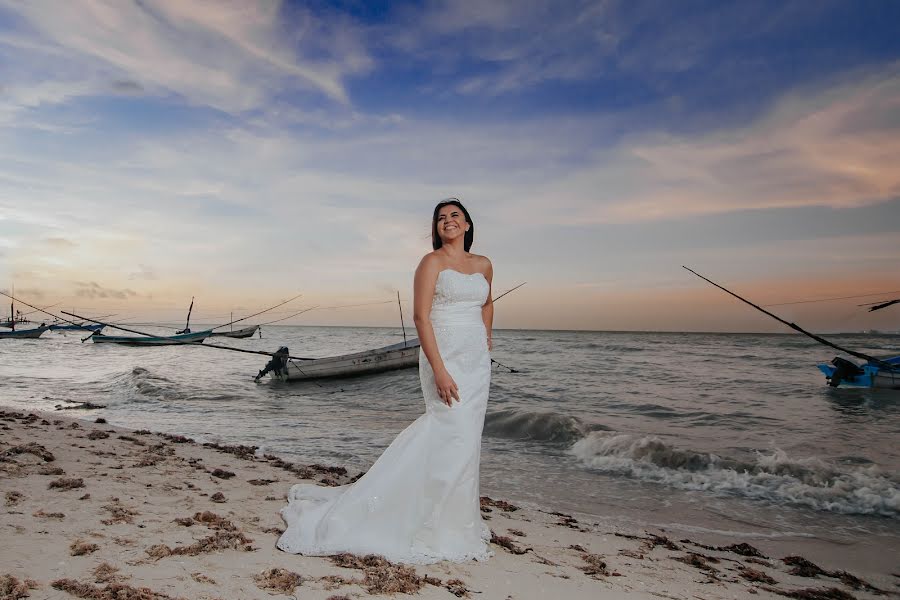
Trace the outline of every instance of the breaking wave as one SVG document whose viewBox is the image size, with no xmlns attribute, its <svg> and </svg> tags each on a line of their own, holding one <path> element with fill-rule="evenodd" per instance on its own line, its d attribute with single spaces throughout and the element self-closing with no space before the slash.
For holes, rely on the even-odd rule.
<svg viewBox="0 0 900 600">
<path fill-rule="evenodd" d="M 670 486 L 678 489 L 706 491 L 768 501 L 772 503 L 804 506 L 817 510 L 848 514 L 869 514 L 897 518 L 900 514 L 900 480 L 872 465 L 840 467 L 815 458 L 796 459 L 777 449 L 770 454 L 758 453 L 755 460 L 743 461 L 725 458 L 713 454 L 675 448 L 654 436 L 636 437 L 629 435 L 595 431 L 578 440 L 569 450 L 588 467 L 603 473 L 625 476 Z"/>
<path fill-rule="evenodd" d="M 524 411 L 516 409 L 506 409 L 486 414 L 484 430 L 485 435 L 500 438 L 528 440 L 534 440 L 553 444 L 570 445 L 583 438 L 591 432 L 601 427 L 597 425 L 588 425 L 576 417 L 548 412 L 540 412 Z"/>
</svg>

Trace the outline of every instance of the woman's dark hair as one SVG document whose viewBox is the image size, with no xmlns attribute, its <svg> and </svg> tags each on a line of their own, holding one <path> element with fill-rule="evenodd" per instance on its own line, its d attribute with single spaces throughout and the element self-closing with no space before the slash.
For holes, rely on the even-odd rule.
<svg viewBox="0 0 900 600">
<path fill-rule="evenodd" d="M 438 203 L 434 210 L 432 222 L 432 241 L 433 249 L 436 250 L 442 247 L 443 243 L 439 235 L 437 227 L 439 214 L 440 209 L 449 205 L 453 205 L 459 208 L 462 212 L 470 228 L 464 233 L 464 249 L 467 253 L 472 245 L 474 238 L 474 224 L 467 210 L 457 198 L 449 198 Z"/>
</svg>

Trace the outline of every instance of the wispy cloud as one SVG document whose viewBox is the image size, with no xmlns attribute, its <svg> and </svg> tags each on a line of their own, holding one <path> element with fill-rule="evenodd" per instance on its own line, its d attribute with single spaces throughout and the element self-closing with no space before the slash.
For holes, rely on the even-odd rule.
<svg viewBox="0 0 900 600">
<path fill-rule="evenodd" d="M 617 147 L 600 151 L 591 164 L 534 192 L 533 205 L 538 206 L 548 198 L 553 198 L 561 222 L 578 223 L 676 219 L 698 215 L 777 207 L 818 206 L 847 207 L 887 201 L 900 196 L 900 171 L 893 167 L 900 163 L 900 125 L 894 117 L 900 110 L 900 64 L 874 74 L 852 73 L 847 81 L 797 90 L 780 100 L 769 113 L 747 126 L 694 135 L 648 134 L 625 140 Z"/>
<path fill-rule="evenodd" d="M 284 8 L 280 2 L 254 3 L 167 0 L 148 4 L 131 0 L 107 3 L 100 0 L 80 0 L 61 4 L 48 2 L 4 2 L 6 10 L 21 17 L 47 43 L 62 49 L 71 56 L 66 62 L 74 69 L 73 76 L 107 77 L 115 84 L 127 80 L 131 92 L 142 89 L 151 94 L 174 94 L 192 104 L 217 108 L 229 112 L 257 109 L 277 93 L 310 90 L 342 103 L 348 102 L 344 78 L 371 68 L 372 63 L 348 22 L 326 22 L 299 8 L 293 22 L 300 25 L 294 29 L 285 28 L 280 17 Z"/>
</svg>

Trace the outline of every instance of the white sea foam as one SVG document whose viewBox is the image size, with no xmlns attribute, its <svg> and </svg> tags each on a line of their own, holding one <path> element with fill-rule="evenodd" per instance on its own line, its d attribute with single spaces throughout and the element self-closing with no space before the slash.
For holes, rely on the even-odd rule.
<svg viewBox="0 0 900 600">
<path fill-rule="evenodd" d="M 737 461 L 712 454 L 674 448 L 655 436 L 637 437 L 623 434 L 595 431 L 575 443 L 569 450 L 590 468 L 601 472 L 626 476 L 687 490 L 700 490 L 764 500 L 774 503 L 806 506 L 818 510 L 849 514 L 871 514 L 900 518 L 900 484 L 875 466 L 844 467 L 831 464 L 817 458 L 792 458 L 786 452 L 777 449 L 770 453 L 758 453 L 755 461 Z"/>
</svg>

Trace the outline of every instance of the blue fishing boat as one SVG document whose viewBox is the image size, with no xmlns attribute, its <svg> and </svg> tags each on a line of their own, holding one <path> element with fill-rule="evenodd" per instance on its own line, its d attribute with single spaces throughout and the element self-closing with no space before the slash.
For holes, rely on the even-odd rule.
<svg viewBox="0 0 900 600">
<path fill-rule="evenodd" d="M 94 343 L 111 343 L 124 345 L 141 346 L 174 345 L 196 343 L 202 343 L 210 334 L 211 330 L 203 330 L 205 331 L 169 336 L 119 336 L 105 335 L 99 332 L 95 332 L 90 338 Z"/>
<path fill-rule="evenodd" d="M 836 357 L 829 363 L 817 364 L 818 369 L 824 374 L 829 385 L 833 387 L 844 386 L 900 390 L 900 356 L 879 359 L 877 363 L 870 361 L 859 363 L 840 357 Z"/>
<path fill-rule="evenodd" d="M 94 324 L 51 324 L 48 328 L 52 331 L 100 331 L 105 325 Z"/>
</svg>

